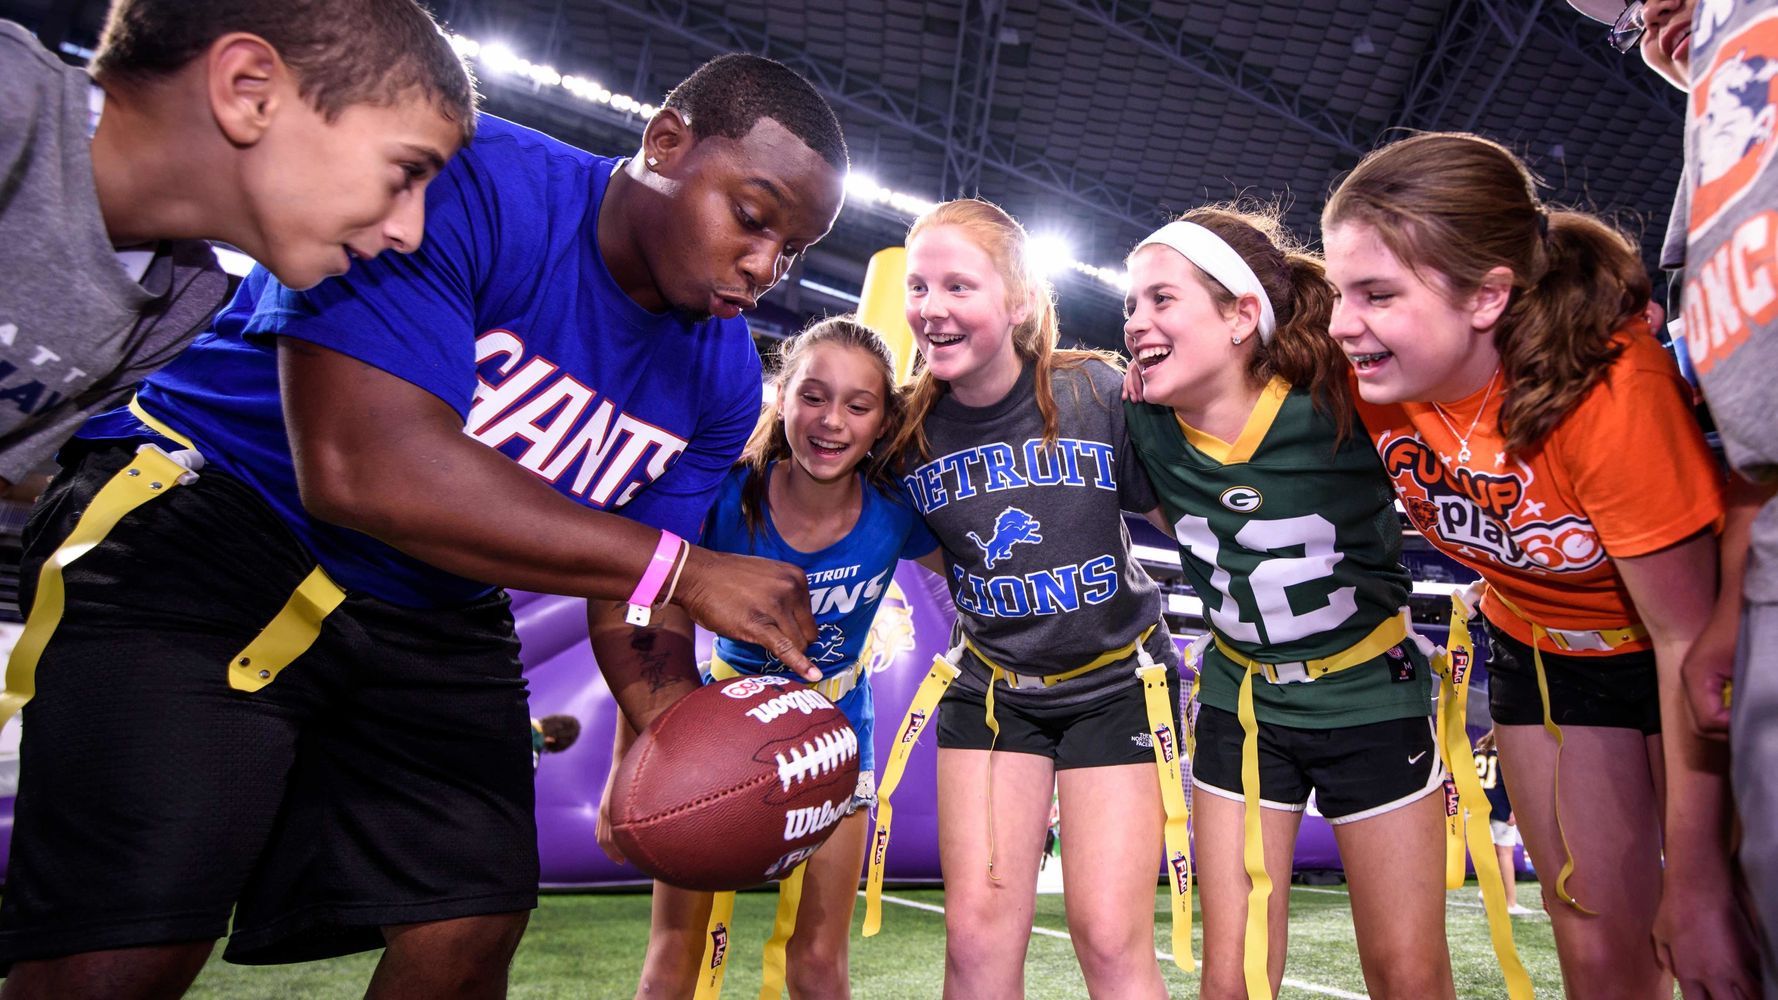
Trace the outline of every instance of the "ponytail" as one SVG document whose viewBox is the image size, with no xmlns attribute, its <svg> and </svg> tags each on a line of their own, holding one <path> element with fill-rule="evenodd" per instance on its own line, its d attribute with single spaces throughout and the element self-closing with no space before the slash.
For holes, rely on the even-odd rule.
<svg viewBox="0 0 1778 1000">
<path fill-rule="evenodd" d="M 1542 440 L 1604 376 L 1625 346 L 1614 336 L 1619 327 L 1646 308 L 1652 286 L 1642 262 L 1623 235 L 1590 215 L 1569 211 L 1550 212 L 1545 250 L 1547 269 L 1533 286 L 1517 294 L 1494 332 L 1509 390 L 1501 408 L 1500 427 L 1510 451 L 1524 450 Z"/>
</svg>

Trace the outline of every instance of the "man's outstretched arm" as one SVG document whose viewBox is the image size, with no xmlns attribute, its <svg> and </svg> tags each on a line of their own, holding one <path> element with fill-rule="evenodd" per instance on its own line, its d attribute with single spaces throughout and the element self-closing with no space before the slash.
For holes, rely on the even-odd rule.
<svg viewBox="0 0 1778 1000">
<path fill-rule="evenodd" d="M 589 509 L 561 495 L 508 458 L 464 435 L 458 413 L 432 393 L 353 357 L 294 338 L 279 339 L 279 368 L 284 411 L 300 493 L 306 509 L 315 517 L 366 534 L 441 570 L 494 585 L 622 602 L 633 592 L 656 548 L 660 531 L 618 515 Z M 696 622 L 723 635 L 761 645 L 806 677 L 819 677 L 802 652 L 816 636 L 803 572 L 783 563 L 689 547 L 673 600 Z"/>
</svg>

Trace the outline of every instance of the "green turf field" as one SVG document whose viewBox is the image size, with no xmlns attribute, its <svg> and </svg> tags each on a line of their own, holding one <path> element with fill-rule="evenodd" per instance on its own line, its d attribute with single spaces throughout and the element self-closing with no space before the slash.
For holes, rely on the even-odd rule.
<svg viewBox="0 0 1778 1000">
<path fill-rule="evenodd" d="M 646 937 L 649 897 L 641 894 L 546 895 L 532 918 L 511 973 L 513 998 L 626 998 L 632 995 Z M 891 890 L 882 934 L 865 943 L 859 936 L 855 917 L 852 957 L 853 994 L 860 1000 L 928 1000 L 941 994 L 943 960 L 942 890 Z M 1344 887 L 1292 887 L 1291 949 L 1283 998 L 1363 997 L 1364 990 Z M 304 965 L 272 968 L 235 968 L 214 957 L 189 995 L 204 998 L 333 998 L 361 995 L 377 956 L 368 954 Z M 1505 997 L 1474 883 L 1449 895 L 1449 932 L 1458 996 L 1464 998 Z M 1060 895 L 1041 895 L 1027 965 L 1027 995 L 1037 1000 L 1086 996 L 1068 940 Z M 751 892 L 738 897 L 725 994 L 730 1000 L 754 1000 L 759 990 L 759 953 L 771 926 L 776 895 Z M 1516 938 L 1539 995 L 1560 996 L 1559 978 L 1548 919 L 1541 915 L 1513 920 Z M 1173 996 L 1194 997 L 1196 980 L 1168 962 L 1162 965 Z M 1164 950 L 1169 940 L 1165 890 L 1157 892 L 1157 947 Z M 1519 901 L 1535 910 L 1541 903 L 1536 883 L 1522 883 Z"/>
</svg>

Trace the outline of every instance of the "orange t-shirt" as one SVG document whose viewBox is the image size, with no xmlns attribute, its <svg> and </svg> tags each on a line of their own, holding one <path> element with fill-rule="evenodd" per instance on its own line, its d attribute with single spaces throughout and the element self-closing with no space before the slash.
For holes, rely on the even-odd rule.
<svg viewBox="0 0 1778 1000">
<path fill-rule="evenodd" d="M 1626 347 L 1609 371 L 1539 445 L 1509 456 L 1498 427 L 1502 385 L 1436 408 L 1431 403 L 1359 404 L 1359 411 L 1414 526 L 1441 551 L 1475 570 L 1531 619 L 1544 627 L 1574 630 L 1616 629 L 1641 622 L 1611 559 L 1651 554 L 1717 523 L 1723 511 L 1722 475 L 1690 409 L 1690 392 L 1671 357 L 1639 321 L 1617 333 Z M 1490 594 L 1483 602 L 1483 611 L 1496 626 L 1530 644 L 1532 628 Z M 1467 462 L 1459 462 L 1463 436 L 1474 421 Z M 1648 648 L 1646 640 L 1610 652 Z M 1572 655 L 1610 655 L 1577 651 Z"/>
</svg>

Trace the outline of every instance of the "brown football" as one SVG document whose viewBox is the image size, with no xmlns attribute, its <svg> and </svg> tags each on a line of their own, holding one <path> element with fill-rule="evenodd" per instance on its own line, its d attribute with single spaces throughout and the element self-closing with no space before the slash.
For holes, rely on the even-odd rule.
<svg viewBox="0 0 1778 1000">
<path fill-rule="evenodd" d="M 619 765 L 611 798 L 613 836 L 629 861 L 652 878 L 683 888 L 706 891 L 736 890 L 781 877 L 814 852 L 843 817 L 857 786 L 859 742 L 843 713 L 819 693 L 782 675 L 764 675 L 713 682 L 675 702 L 648 726 Z"/>
</svg>

